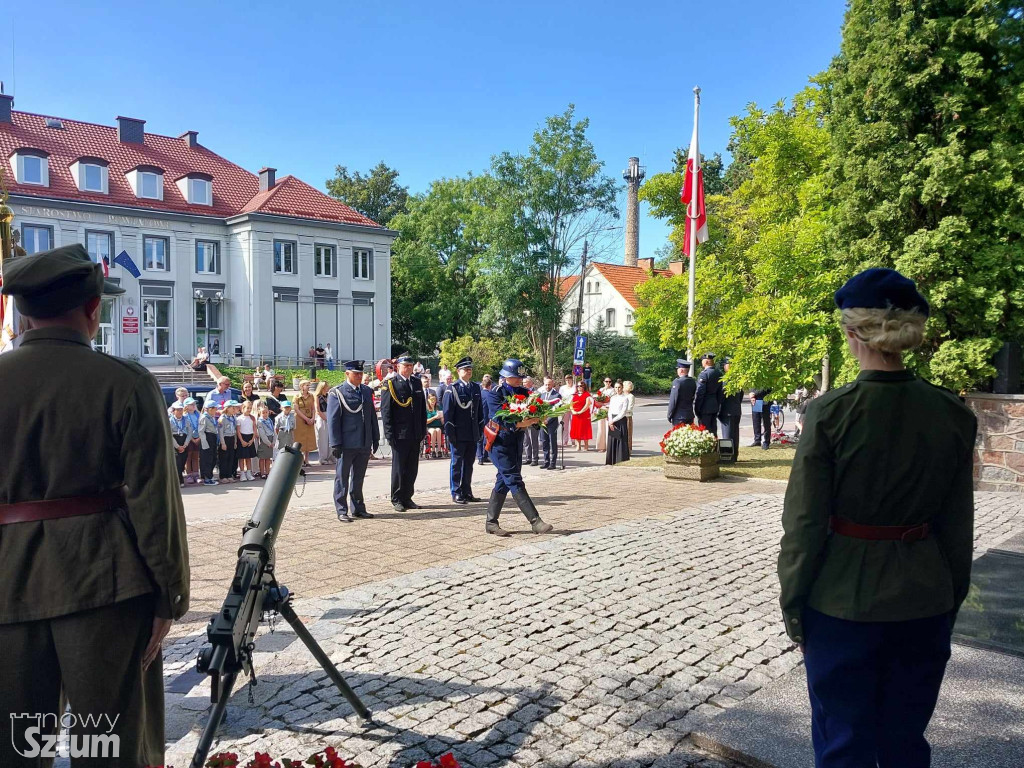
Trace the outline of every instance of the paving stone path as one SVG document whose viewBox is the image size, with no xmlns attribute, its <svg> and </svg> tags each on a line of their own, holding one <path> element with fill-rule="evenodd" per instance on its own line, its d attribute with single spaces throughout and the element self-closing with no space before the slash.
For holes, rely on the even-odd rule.
<svg viewBox="0 0 1024 768">
<path fill-rule="evenodd" d="M 784 634 L 778 614 L 775 569 L 782 505 L 780 495 L 746 494 L 658 518 L 637 520 L 517 547 L 301 602 L 311 630 L 374 715 L 375 727 L 365 729 L 286 624 L 257 639 L 257 687 L 235 694 L 217 748 L 249 753 L 258 750 L 296 758 L 330 745 L 367 768 L 400 768 L 451 750 L 465 766 L 659 766 L 727 766 L 696 749 L 687 738 L 696 725 L 737 703 L 800 663 L 800 655 Z M 204 638 L 196 633 L 178 640 L 167 652 L 169 740 L 180 739 L 168 752 L 168 765 L 187 766 L 197 735 L 191 728 L 204 717 L 209 689 L 188 671 Z M 1024 498 L 1010 494 L 978 494 L 976 536 L 981 550 L 1024 528 Z"/>
</svg>

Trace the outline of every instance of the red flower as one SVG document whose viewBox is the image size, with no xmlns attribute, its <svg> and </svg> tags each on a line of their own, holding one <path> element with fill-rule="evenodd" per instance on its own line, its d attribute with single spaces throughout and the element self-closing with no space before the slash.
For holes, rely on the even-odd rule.
<svg viewBox="0 0 1024 768">
<path fill-rule="evenodd" d="M 416 764 L 415 768 L 434 768 L 432 761 L 420 761 Z"/>
<path fill-rule="evenodd" d="M 515 394 L 514 399 L 518 402 L 520 402 L 526 400 L 526 395 L 520 394 Z"/>
<path fill-rule="evenodd" d="M 697 431 L 703 432 L 706 431 L 706 427 L 704 425 L 700 425 L 697 429 Z"/>
<path fill-rule="evenodd" d="M 451 752 L 442 755 L 439 759 L 440 768 L 460 768 L 460 765 Z"/>
<path fill-rule="evenodd" d="M 529 413 L 533 414 L 537 412 L 537 406 L 535 405 L 530 405 L 528 408 Z"/>
</svg>

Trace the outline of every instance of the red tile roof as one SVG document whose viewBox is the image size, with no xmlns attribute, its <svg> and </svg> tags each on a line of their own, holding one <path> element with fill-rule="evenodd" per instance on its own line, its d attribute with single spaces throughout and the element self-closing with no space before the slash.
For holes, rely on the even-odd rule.
<svg viewBox="0 0 1024 768">
<path fill-rule="evenodd" d="M 0 123 L 0 158 L 8 191 L 13 194 L 80 201 L 225 218 L 244 213 L 257 212 L 341 222 L 375 227 L 379 224 L 292 176 L 283 177 L 269 192 L 259 192 L 259 177 L 201 146 L 188 147 L 187 137 L 175 138 L 146 132 L 143 144 L 119 142 L 116 127 L 60 118 L 64 129 L 45 127 L 47 116 L 13 111 L 11 123 Z M 49 154 L 49 186 L 17 184 L 10 157 L 19 149 L 42 150 Z M 82 157 L 101 158 L 109 163 L 109 194 L 79 191 L 69 167 Z M 131 188 L 125 174 L 142 164 L 163 169 L 163 200 L 137 198 Z M 174 181 L 194 173 L 210 175 L 213 180 L 213 205 L 209 206 L 189 204 Z"/>
<path fill-rule="evenodd" d="M 644 268 L 599 262 L 592 262 L 591 267 L 599 272 L 626 301 L 635 309 L 638 305 L 638 298 L 635 292 L 636 287 L 654 276 L 672 277 L 673 273 L 669 270 L 654 270 L 650 272 Z M 567 295 L 580 279 L 580 275 L 571 275 L 563 280 L 560 289 L 563 298 Z"/>
</svg>

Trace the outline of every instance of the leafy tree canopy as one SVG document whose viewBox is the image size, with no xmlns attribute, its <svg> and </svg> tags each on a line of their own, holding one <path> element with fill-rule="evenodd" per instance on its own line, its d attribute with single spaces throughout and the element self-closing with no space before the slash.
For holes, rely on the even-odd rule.
<svg viewBox="0 0 1024 768">
<path fill-rule="evenodd" d="M 398 171 L 389 167 L 381 160 L 365 177 L 358 171 L 351 175 L 346 166 L 336 165 L 335 176 L 326 182 L 327 193 L 383 226 L 389 226 L 392 219 L 397 215 L 406 211 L 409 196 L 407 188 L 400 185 L 397 180 L 399 175 Z"/>
</svg>

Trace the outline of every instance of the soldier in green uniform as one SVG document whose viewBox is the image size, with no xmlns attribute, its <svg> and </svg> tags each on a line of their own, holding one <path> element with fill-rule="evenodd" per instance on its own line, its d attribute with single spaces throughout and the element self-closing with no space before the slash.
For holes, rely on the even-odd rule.
<svg viewBox="0 0 1024 768">
<path fill-rule="evenodd" d="M 787 633 L 804 651 L 812 713 L 812 731 L 817 768 L 927 768 L 931 749 L 923 735 L 936 703 L 950 649 L 951 624 L 969 589 L 973 538 L 973 454 L 977 420 L 953 393 L 925 382 L 903 367 L 902 352 L 921 344 L 929 306 L 912 281 L 889 269 L 870 269 L 850 279 L 836 294 L 847 344 L 861 366 L 854 382 L 820 396 L 809 404 L 786 495 L 778 570 L 781 586 L 781 605 Z"/>
<path fill-rule="evenodd" d="M 121 293 L 79 244 L 11 260 L 4 265 L 3 294 L 12 294 L 28 328 L 18 349 L 0 356 L 0 380 L 10 383 L 0 404 L 0 431 L 6 443 L 0 484 L 0 765 L 7 767 L 48 765 L 42 739 L 17 732 L 27 718 L 51 732 L 66 699 L 72 712 L 71 748 L 97 749 L 95 758 L 72 756 L 72 766 L 141 766 L 162 764 L 165 744 L 161 644 L 173 620 L 185 614 L 190 599 L 185 524 L 164 401 L 155 378 L 140 365 L 93 351 L 90 342 L 99 326 L 101 294 Z M 69 389 L 59 371 L 70 371 L 89 386 Z M 117 736 L 101 744 L 94 736 Z"/>
</svg>

